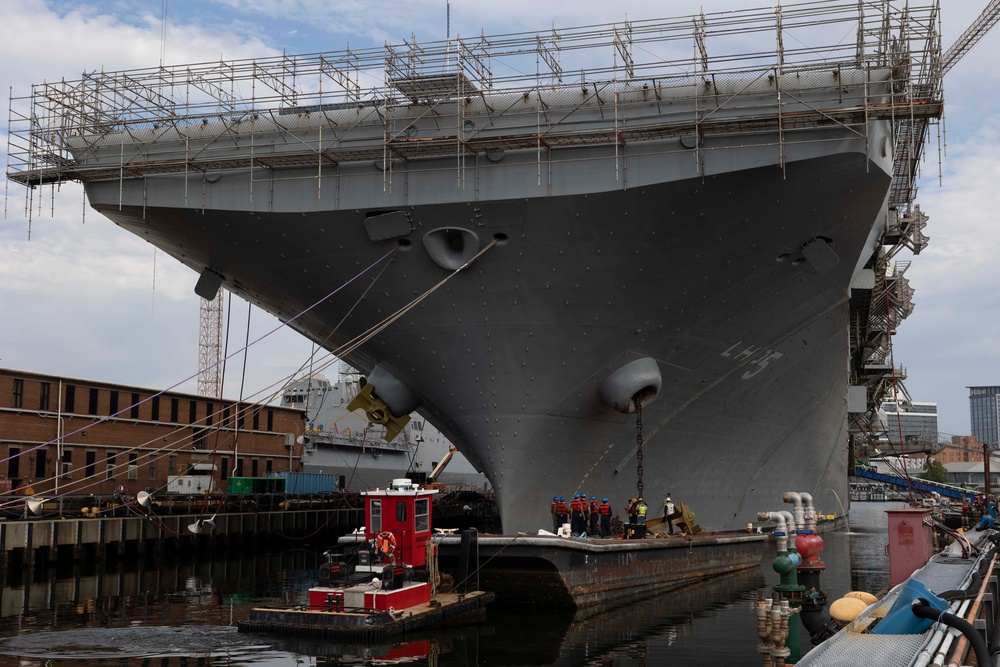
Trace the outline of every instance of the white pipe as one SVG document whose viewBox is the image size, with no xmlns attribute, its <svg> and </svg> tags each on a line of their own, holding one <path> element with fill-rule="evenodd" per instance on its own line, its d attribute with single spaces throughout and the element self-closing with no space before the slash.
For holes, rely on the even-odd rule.
<svg viewBox="0 0 1000 667">
<path fill-rule="evenodd" d="M 805 529 L 805 516 L 801 494 L 797 492 L 785 492 L 783 495 L 783 502 L 793 504 L 795 520 L 798 529 Z"/>
<path fill-rule="evenodd" d="M 918 655 L 914 662 L 912 667 L 926 667 L 930 662 L 933 653 L 935 659 L 933 664 L 938 665 L 944 664 L 944 660 L 954 638 L 960 634 L 958 630 L 950 628 L 942 623 L 938 623 L 937 628 L 924 648 Z M 965 611 L 971 600 L 957 601 L 949 604 L 948 612 L 964 617 Z M 940 644 L 935 654 L 935 647 Z M 960 602 L 960 606 L 956 609 Z"/>
<path fill-rule="evenodd" d="M 789 534 L 792 538 L 792 542 L 794 545 L 794 534 L 797 529 L 798 525 L 795 518 L 792 513 L 787 510 L 779 510 L 779 513 L 783 515 L 788 525 Z"/>
<path fill-rule="evenodd" d="M 758 512 L 758 520 L 763 521 L 772 520 L 776 522 L 775 533 L 782 533 L 782 535 L 776 535 L 777 546 L 779 554 L 788 551 L 788 529 L 786 519 L 780 512 Z"/>
<path fill-rule="evenodd" d="M 813 499 L 812 495 L 806 492 L 799 492 L 805 507 L 807 527 L 807 529 L 815 531 L 817 523 L 817 515 L 816 510 L 813 504 Z"/>
</svg>

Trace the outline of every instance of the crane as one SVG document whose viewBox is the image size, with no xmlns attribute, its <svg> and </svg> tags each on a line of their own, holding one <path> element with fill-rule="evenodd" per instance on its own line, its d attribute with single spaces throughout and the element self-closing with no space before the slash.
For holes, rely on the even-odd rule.
<svg viewBox="0 0 1000 667">
<path fill-rule="evenodd" d="M 940 77 L 944 76 L 1000 19 L 1000 0 L 991 0 L 987 6 L 976 20 L 956 41 L 942 56 L 941 62 Z"/>
</svg>

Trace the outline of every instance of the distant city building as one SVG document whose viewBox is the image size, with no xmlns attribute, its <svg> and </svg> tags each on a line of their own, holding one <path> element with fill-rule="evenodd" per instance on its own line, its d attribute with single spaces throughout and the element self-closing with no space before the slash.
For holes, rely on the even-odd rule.
<svg viewBox="0 0 1000 667">
<path fill-rule="evenodd" d="M 971 433 L 978 438 L 980 443 L 988 443 L 991 449 L 997 449 L 1000 445 L 1000 386 L 984 386 L 980 387 L 969 387 Z"/>
<path fill-rule="evenodd" d="M 960 462 L 943 464 L 946 470 L 949 484 L 982 490 L 985 485 L 985 476 L 983 460 L 973 462 Z M 1000 457 L 990 456 L 990 479 L 991 489 L 995 491 L 1000 485 Z"/>
<path fill-rule="evenodd" d="M 904 445 L 910 442 L 936 444 L 938 440 L 938 429 L 937 404 L 932 402 L 900 401 L 882 403 L 882 410 L 886 418 L 886 436 L 890 443 L 898 444 L 902 441 Z"/>
<path fill-rule="evenodd" d="M 979 462 L 983 461 L 983 456 L 982 447 L 976 436 L 952 436 L 951 443 L 934 455 L 937 460 L 944 464 L 962 462 Z"/>
</svg>

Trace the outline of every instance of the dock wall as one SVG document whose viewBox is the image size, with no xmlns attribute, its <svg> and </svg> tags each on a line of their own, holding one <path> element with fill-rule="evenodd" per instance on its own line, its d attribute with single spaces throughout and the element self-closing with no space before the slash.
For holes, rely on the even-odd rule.
<svg viewBox="0 0 1000 667">
<path fill-rule="evenodd" d="M 226 548 L 291 538 L 299 538 L 320 531 L 343 534 L 364 523 L 363 509 L 302 509 L 294 510 L 219 514 L 214 517 L 214 528 L 207 524 L 204 533 L 193 534 L 188 525 L 211 518 L 211 514 L 197 513 L 155 517 L 143 516 L 76 518 L 46 518 L 22 520 L 0 520 L 0 568 L 90 559 L 118 558 L 130 554 L 143 554 L 150 550 L 165 552 L 196 548 Z"/>
</svg>

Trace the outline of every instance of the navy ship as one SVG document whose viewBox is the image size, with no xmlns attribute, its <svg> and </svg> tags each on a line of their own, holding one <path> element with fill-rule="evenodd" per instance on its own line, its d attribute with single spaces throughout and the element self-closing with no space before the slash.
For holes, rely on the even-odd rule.
<svg viewBox="0 0 1000 667">
<path fill-rule="evenodd" d="M 691 507 L 706 530 L 742 528 L 789 489 L 811 492 L 822 512 L 842 514 L 848 495 L 846 464 L 856 426 L 881 400 L 888 337 L 908 308 L 895 254 L 903 248 L 920 251 L 925 218 L 913 204 L 916 172 L 927 128 L 942 116 L 937 2 L 816 2 L 771 8 L 364 49 L 83 75 L 82 79 L 35 85 L 29 97 L 12 97 L 9 178 L 33 188 L 82 181 L 91 207 L 158 247 L 199 273 L 196 292 L 210 299 L 221 285 L 268 311 L 364 373 L 369 389 L 358 405 L 372 421 L 398 433 L 418 408 L 493 485 L 507 533 L 547 527 L 551 497 L 579 492 L 612 499 L 616 512 L 630 496 L 643 495 L 654 508 L 665 493 Z"/>
<path fill-rule="evenodd" d="M 488 491 L 488 483 L 437 429 L 417 413 L 390 440 L 386 425 L 369 422 L 363 410 L 352 410 L 348 407 L 363 388 L 362 374 L 340 363 L 334 380 L 321 373 L 311 373 L 289 382 L 282 392 L 281 400 L 282 406 L 303 409 L 306 415 L 302 462 L 304 472 L 331 474 L 337 476 L 337 487 L 352 491 L 361 491 L 386 485 L 389 480 L 407 478 L 418 484 L 437 482 L 447 491 L 475 490 L 482 492 Z"/>
</svg>

